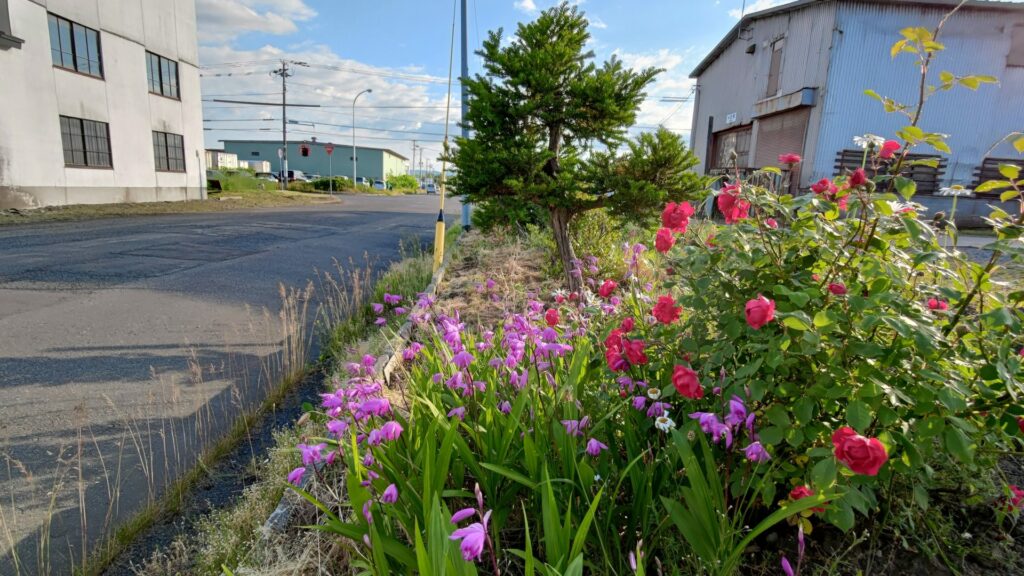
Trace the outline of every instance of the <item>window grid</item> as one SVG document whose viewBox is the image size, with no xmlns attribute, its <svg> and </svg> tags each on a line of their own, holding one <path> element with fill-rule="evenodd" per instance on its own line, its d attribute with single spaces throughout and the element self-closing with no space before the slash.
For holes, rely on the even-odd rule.
<svg viewBox="0 0 1024 576">
<path fill-rule="evenodd" d="M 101 78 L 103 77 L 102 62 L 99 32 L 95 30 L 70 21 L 50 13 L 48 18 L 52 65 Z"/>
<path fill-rule="evenodd" d="M 150 92 L 156 94 L 176 99 L 180 99 L 178 72 L 178 62 L 168 59 L 153 53 L 147 52 L 147 73 Z"/>
<path fill-rule="evenodd" d="M 60 116 L 60 123 L 64 156 L 66 167 L 112 168 L 112 161 L 108 125 L 105 123 L 64 116 Z"/>
<path fill-rule="evenodd" d="M 157 171 L 180 172 L 186 172 L 183 138 L 181 135 L 154 131 L 153 136 L 155 165 Z"/>
</svg>

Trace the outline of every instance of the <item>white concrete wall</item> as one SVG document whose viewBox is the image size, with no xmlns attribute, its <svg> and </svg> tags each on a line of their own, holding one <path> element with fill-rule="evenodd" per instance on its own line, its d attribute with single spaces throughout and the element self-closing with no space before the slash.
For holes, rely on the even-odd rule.
<svg viewBox="0 0 1024 576">
<path fill-rule="evenodd" d="M 20 49 L 0 50 L 0 75 L 5 89 L 0 90 L 0 208 L 74 204 L 197 199 L 205 195 L 202 115 L 193 0 L 9 0 L 13 33 L 26 41 Z M 99 79 L 52 66 L 47 11 L 99 31 L 104 77 Z M 109 123 L 113 169 L 65 167 L 59 125 L 60 114 Z M 178 61 L 180 101 L 148 93 L 145 52 L 149 50 Z M 156 172 L 151 134 L 153 130 L 184 135 L 186 173 Z"/>
</svg>

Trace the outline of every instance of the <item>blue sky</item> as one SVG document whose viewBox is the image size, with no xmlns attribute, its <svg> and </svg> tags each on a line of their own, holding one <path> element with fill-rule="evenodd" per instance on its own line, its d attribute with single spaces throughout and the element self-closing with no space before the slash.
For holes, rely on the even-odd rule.
<svg viewBox="0 0 1024 576">
<path fill-rule="evenodd" d="M 315 103 L 335 108 L 290 110 L 289 117 L 308 124 L 293 126 L 295 137 L 350 142 L 351 100 L 357 92 L 370 87 L 374 93 L 360 98 L 356 122 L 358 144 L 391 148 L 411 157 L 413 138 L 425 143 L 429 160 L 436 157 L 444 131 L 446 82 L 453 4 L 452 0 L 196 0 L 204 99 L 221 98 L 274 102 L 280 100 L 280 81 L 268 74 L 282 58 L 310 63 L 310 67 L 297 67 L 289 87 L 290 102 Z M 592 47 L 600 61 L 616 54 L 632 67 L 665 67 L 643 106 L 635 130 L 647 130 L 660 123 L 687 136 L 691 119 L 691 105 L 660 102 L 662 96 L 687 96 L 693 86 L 688 73 L 738 20 L 743 0 L 584 0 L 577 2 L 591 21 Z M 280 107 L 256 107 L 206 102 L 207 147 L 219 147 L 220 138 L 280 138 Z M 489 31 L 501 27 L 510 35 L 518 23 L 534 18 L 539 11 L 556 3 L 552 0 L 468 0 L 468 20 L 471 74 L 480 68 L 479 58 L 472 53 Z M 783 0 L 748 0 L 747 12 L 780 4 Z M 459 112 L 455 107 L 450 125 L 454 131 Z M 460 65 L 456 52 L 455 75 Z"/>
</svg>

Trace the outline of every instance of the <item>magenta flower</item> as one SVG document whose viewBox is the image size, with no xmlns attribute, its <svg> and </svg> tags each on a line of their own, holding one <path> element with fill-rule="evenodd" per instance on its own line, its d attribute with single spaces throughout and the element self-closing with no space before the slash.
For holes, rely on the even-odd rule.
<svg viewBox="0 0 1024 576">
<path fill-rule="evenodd" d="M 326 426 L 330 434 L 338 438 L 345 434 L 349 426 L 348 422 L 341 420 L 332 420 L 327 422 Z"/>
<path fill-rule="evenodd" d="M 450 537 L 451 540 L 461 540 L 460 547 L 464 560 L 469 561 L 476 561 L 481 555 L 487 540 L 486 525 L 489 519 L 490 514 L 489 510 L 484 518 L 483 523 L 473 523 L 466 527 L 454 531 Z"/>
<path fill-rule="evenodd" d="M 407 313 L 407 309 L 403 307 L 396 307 L 393 312 L 397 315 L 403 315 Z"/>
<path fill-rule="evenodd" d="M 422 344 L 418 342 L 412 342 L 403 352 L 403 360 L 407 361 L 411 361 L 415 359 L 419 354 L 423 348 Z"/>
<path fill-rule="evenodd" d="M 391 504 L 397 501 L 398 497 L 398 493 L 396 485 L 392 483 L 385 489 L 380 498 L 380 501 L 385 504 Z"/>
<path fill-rule="evenodd" d="M 474 360 L 474 357 L 464 349 L 456 354 L 453 358 L 453 362 L 458 368 L 463 369 L 467 368 Z"/>
<path fill-rule="evenodd" d="M 298 467 L 293 470 L 288 474 L 287 479 L 288 482 L 298 487 L 301 483 L 306 470 L 306 467 Z"/>
<path fill-rule="evenodd" d="M 297 447 L 301 454 L 303 464 L 307 466 L 323 459 L 322 451 L 328 446 L 324 443 L 308 446 L 305 444 L 298 444 Z"/>
<path fill-rule="evenodd" d="M 462 521 L 474 515 L 477 511 L 473 508 L 465 508 L 460 510 L 453 514 L 450 520 L 452 524 L 457 524 Z"/>
<path fill-rule="evenodd" d="M 729 408 L 729 413 L 725 418 L 725 423 L 734 427 L 738 427 L 743 424 L 747 416 L 747 410 L 743 401 L 739 396 L 733 395 L 728 404 Z"/>
<path fill-rule="evenodd" d="M 781 562 L 781 566 L 783 571 L 786 576 L 794 576 L 794 572 L 792 567 L 788 560 L 785 556 L 782 556 Z"/>
<path fill-rule="evenodd" d="M 593 457 L 597 457 L 602 451 L 608 449 L 608 446 L 593 438 L 590 438 L 587 443 L 586 448 L 586 453 Z"/>
<path fill-rule="evenodd" d="M 399 438 L 403 430 L 402 426 L 397 421 L 388 421 L 380 429 L 382 438 L 387 441 L 393 441 Z"/>
<path fill-rule="evenodd" d="M 583 430 L 589 425 L 589 417 L 585 416 L 580 420 L 562 420 L 561 422 L 565 428 L 567 434 L 571 436 L 583 436 Z"/>
<path fill-rule="evenodd" d="M 463 420 L 465 416 L 465 407 L 456 407 L 449 411 L 447 415 L 448 418 L 455 417 L 459 419 L 459 420 Z"/>
<path fill-rule="evenodd" d="M 500 412 L 507 415 L 511 412 L 512 407 L 510 402 L 506 400 L 500 403 L 498 407 Z"/>
<path fill-rule="evenodd" d="M 371 501 L 367 500 L 364 504 L 362 510 L 363 515 L 369 525 L 373 523 L 372 508 Z"/>
<path fill-rule="evenodd" d="M 375 321 L 374 320 L 374 324 L 378 326 L 382 326 L 386 324 L 387 320 L 383 317 L 377 317 Z"/>
<path fill-rule="evenodd" d="M 373 313 L 379 315 L 383 313 L 384 308 L 383 304 L 377 303 L 372 303 L 371 306 Z"/>
<path fill-rule="evenodd" d="M 717 415 L 709 412 L 696 412 L 688 414 L 691 419 L 698 420 L 700 427 L 705 434 L 711 434 L 712 432 L 720 423 Z"/>
<path fill-rule="evenodd" d="M 402 299 L 402 296 L 385 293 L 383 297 L 385 304 L 396 305 L 400 303 Z"/>
<path fill-rule="evenodd" d="M 645 409 L 647 398 L 644 396 L 635 396 L 632 401 L 632 405 L 635 410 L 641 411 Z"/>
<path fill-rule="evenodd" d="M 744 453 L 747 459 L 756 463 L 762 463 L 771 459 L 770 455 L 766 451 L 759 441 L 753 442 L 744 449 Z"/>
<path fill-rule="evenodd" d="M 367 444 L 370 446 L 378 446 L 381 442 L 383 438 L 380 429 L 374 429 L 370 431 L 367 437 Z"/>
</svg>

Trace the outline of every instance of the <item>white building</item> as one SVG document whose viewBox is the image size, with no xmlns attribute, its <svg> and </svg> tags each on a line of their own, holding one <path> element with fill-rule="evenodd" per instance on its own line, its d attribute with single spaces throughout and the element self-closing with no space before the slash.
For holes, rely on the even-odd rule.
<svg viewBox="0 0 1024 576">
<path fill-rule="evenodd" d="M 271 172 L 271 163 L 265 160 L 261 161 L 254 160 L 246 161 L 238 160 L 238 168 L 249 169 L 256 173 L 267 173 Z"/>
<path fill-rule="evenodd" d="M 205 196 L 204 148 L 194 0 L 0 0 L 0 209 L 72 204 L 157 201 L 197 199 Z"/>
<path fill-rule="evenodd" d="M 208 169 L 222 169 L 237 170 L 240 166 L 239 160 L 237 154 L 230 153 L 226 153 L 222 150 L 212 150 L 208 149 L 205 153 L 206 157 L 206 165 Z"/>
</svg>

